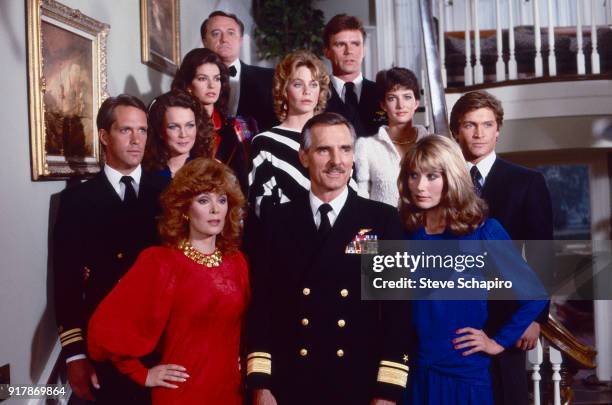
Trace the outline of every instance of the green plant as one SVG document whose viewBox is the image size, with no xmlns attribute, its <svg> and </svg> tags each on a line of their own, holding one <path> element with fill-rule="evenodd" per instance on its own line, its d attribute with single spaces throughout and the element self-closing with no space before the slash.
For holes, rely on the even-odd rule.
<svg viewBox="0 0 612 405">
<path fill-rule="evenodd" d="M 324 16 L 321 10 L 312 8 L 312 0 L 253 0 L 253 13 L 256 26 L 254 33 L 258 57 L 264 59 L 282 58 L 288 53 L 298 49 L 307 49 L 320 56 L 322 55 L 323 45 L 322 34 L 324 26 Z"/>
</svg>

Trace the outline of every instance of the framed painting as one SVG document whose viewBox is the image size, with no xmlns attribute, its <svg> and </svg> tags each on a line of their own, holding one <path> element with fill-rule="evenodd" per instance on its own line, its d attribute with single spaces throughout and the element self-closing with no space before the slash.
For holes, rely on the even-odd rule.
<svg viewBox="0 0 612 405">
<path fill-rule="evenodd" d="M 180 36 L 179 13 L 179 0 L 141 0 L 141 50 L 142 62 L 155 69 L 170 74 L 174 74 L 180 62 Z"/>
<path fill-rule="evenodd" d="M 95 123 L 96 114 L 103 100 L 108 97 L 106 67 L 106 41 L 110 27 L 83 14 L 79 11 L 63 5 L 53 0 L 27 0 L 29 114 L 32 167 L 32 180 L 64 179 L 75 176 L 88 177 L 99 171 L 101 158 L 99 141 Z"/>
</svg>

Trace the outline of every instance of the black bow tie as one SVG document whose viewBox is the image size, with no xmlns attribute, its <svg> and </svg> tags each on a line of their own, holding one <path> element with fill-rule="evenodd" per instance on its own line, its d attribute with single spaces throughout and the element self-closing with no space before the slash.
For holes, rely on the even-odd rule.
<svg viewBox="0 0 612 405">
<path fill-rule="evenodd" d="M 231 77 L 235 77 L 237 73 L 237 71 L 236 67 L 232 65 L 233 66 L 230 66 L 228 70 Z"/>
</svg>

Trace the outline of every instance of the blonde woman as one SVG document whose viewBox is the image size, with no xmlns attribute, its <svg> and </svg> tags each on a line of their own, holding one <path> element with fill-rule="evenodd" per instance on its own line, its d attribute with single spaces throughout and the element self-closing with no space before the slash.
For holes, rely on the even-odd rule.
<svg viewBox="0 0 612 405">
<path fill-rule="evenodd" d="M 407 391 L 407 403 L 416 405 L 453 404 L 494 405 L 489 368 L 491 357 L 514 345 L 526 329 L 547 304 L 545 300 L 534 300 L 535 295 L 526 296 L 520 291 L 516 294 L 520 300 L 518 308 L 498 331 L 486 333 L 484 329 L 487 318 L 487 291 L 469 291 L 470 297 L 461 301 L 435 300 L 417 300 L 412 302 L 411 324 L 417 338 L 416 351 L 411 360 L 409 387 Z M 486 204 L 475 194 L 470 177 L 458 145 L 448 138 L 440 136 L 428 136 L 415 144 L 406 154 L 402 162 L 398 185 L 400 196 L 400 214 L 404 225 L 412 240 L 441 240 L 466 241 L 463 245 L 472 245 L 467 241 L 494 240 L 486 244 L 478 242 L 479 249 L 486 245 L 487 265 L 480 274 L 496 271 L 501 279 L 518 281 L 527 291 L 540 286 L 535 275 L 512 246 L 509 236 L 497 220 L 486 218 Z"/>
<path fill-rule="evenodd" d="M 273 81 L 274 111 L 281 124 L 253 137 L 251 169 L 249 175 L 249 202 L 259 216 L 271 206 L 290 201 L 303 194 L 307 193 L 310 187 L 310 183 L 307 170 L 300 164 L 298 154 L 302 128 L 308 120 L 325 109 L 329 93 L 329 77 L 321 60 L 312 53 L 305 51 L 297 51 L 287 55 L 276 68 Z"/>
</svg>

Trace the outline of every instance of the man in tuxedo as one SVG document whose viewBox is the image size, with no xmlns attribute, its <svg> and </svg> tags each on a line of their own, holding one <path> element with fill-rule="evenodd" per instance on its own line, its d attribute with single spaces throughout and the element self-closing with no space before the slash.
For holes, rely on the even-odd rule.
<svg viewBox="0 0 612 405">
<path fill-rule="evenodd" d="M 464 94 L 456 103 L 451 112 L 450 125 L 453 135 L 460 145 L 468 166 L 476 192 L 486 201 L 489 207 L 489 216 L 496 219 L 502 224 L 513 240 L 518 241 L 520 249 L 524 246 L 526 260 L 542 279 L 548 279 L 552 270 L 550 266 L 551 254 L 549 244 L 544 250 L 541 243 L 533 243 L 528 241 L 551 241 L 553 237 L 551 198 L 543 176 L 539 172 L 508 162 L 496 156 L 495 147 L 503 121 L 503 109 L 500 101 L 486 91 L 475 91 Z M 535 347 L 540 331 L 540 324 L 546 322 L 548 317 L 548 307 L 527 329 L 514 347 L 493 358 L 492 373 L 496 405 L 520 405 L 528 403 L 528 387 L 525 369 L 525 351 Z M 509 320 L 516 309 L 516 303 L 504 301 L 490 300 L 489 305 L 489 318 L 487 328 L 493 333 Z"/>
<path fill-rule="evenodd" d="M 380 111 L 375 83 L 363 77 L 362 70 L 362 63 L 364 56 L 364 45 L 366 38 L 366 33 L 362 23 L 358 18 L 344 14 L 335 15 L 326 25 L 323 34 L 325 57 L 330 60 L 332 66 L 331 85 L 331 97 L 328 101 L 326 111 L 339 113 L 349 120 L 355 129 L 357 136 L 368 136 L 376 133 L 384 118 L 384 112 Z"/>
<path fill-rule="evenodd" d="M 230 73 L 230 93 L 228 109 L 230 115 L 254 118 L 257 122 L 259 131 L 264 131 L 279 123 L 273 111 L 272 82 L 274 73 L 273 69 L 249 65 L 239 60 L 240 48 L 242 44 L 244 32 L 244 24 L 236 15 L 217 10 L 211 13 L 202 24 L 200 29 L 203 46 L 217 53 L 228 68 Z"/>
<path fill-rule="evenodd" d="M 351 247 L 358 235 L 369 235 L 373 238 L 392 240 L 401 238 L 400 222 L 396 210 L 387 205 L 362 198 L 347 186 L 353 162 L 354 130 L 345 118 L 336 113 L 324 113 L 311 118 L 303 127 L 303 138 L 299 153 L 301 163 L 308 169 L 311 181 L 310 193 L 301 198 L 279 206 L 266 224 L 260 245 L 252 258 L 252 302 L 248 323 L 247 354 L 247 383 L 253 391 L 254 404 L 370 404 L 392 404 L 399 401 L 407 379 L 408 314 L 407 303 L 362 301 L 360 295 L 360 256 L 352 253 Z"/>
<path fill-rule="evenodd" d="M 130 267 L 143 249 L 157 243 L 156 216 L 159 212 L 159 194 L 168 181 L 160 177 L 151 177 L 142 171 L 141 166 L 147 135 L 147 120 L 146 109 L 142 101 L 130 95 L 124 94 L 104 100 L 97 116 L 97 124 L 100 141 L 104 148 L 105 166 L 94 178 L 62 191 L 54 234 L 54 262 L 56 315 L 63 355 L 67 364 L 67 377 L 74 393 L 70 403 L 96 399 L 96 403 L 148 403 L 148 392 L 131 381 L 108 364 L 92 364 L 87 357 L 86 344 L 86 331 L 88 320 L 98 305 Z"/>
</svg>

